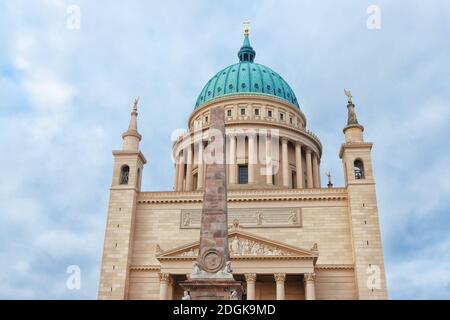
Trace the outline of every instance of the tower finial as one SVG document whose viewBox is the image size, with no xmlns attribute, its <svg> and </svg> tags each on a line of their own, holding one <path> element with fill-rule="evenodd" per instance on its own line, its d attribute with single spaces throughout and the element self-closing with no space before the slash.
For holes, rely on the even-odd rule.
<svg viewBox="0 0 450 320">
<path fill-rule="evenodd" d="M 351 91 L 344 88 L 344 92 L 348 99 L 348 102 L 351 103 L 352 103 L 352 98 Z"/>
<path fill-rule="evenodd" d="M 243 23 L 244 25 L 244 36 L 247 37 L 249 36 L 249 27 L 250 21 L 246 19 Z"/>
</svg>

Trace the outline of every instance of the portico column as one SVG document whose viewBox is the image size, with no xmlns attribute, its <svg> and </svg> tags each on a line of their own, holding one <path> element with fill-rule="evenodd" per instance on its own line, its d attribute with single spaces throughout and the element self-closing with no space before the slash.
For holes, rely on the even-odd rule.
<svg viewBox="0 0 450 320">
<path fill-rule="evenodd" d="M 272 155 L 272 138 L 271 136 L 267 136 L 266 141 L 266 184 L 268 185 L 272 185 L 273 183 L 273 178 L 272 178 L 274 174 L 273 170 Z"/>
<path fill-rule="evenodd" d="M 179 156 L 178 157 L 178 170 L 177 187 L 177 191 L 182 191 L 183 189 L 184 170 L 184 165 L 183 152 L 180 152 Z"/>
<path fill-rule="evenodd" d="M 313 174 L 314 188 L 320 188 L 320 178 L 318 160 L 318 156 L 315 152 L 312 154 L 313 162 Z"/>
<path fill-rule="evenodd" d="M 301 145 L 298 141 L 295 145 L 296 168 L 296 181 L 297 189 L 302 189 L 303 187 L 303 170 L 302 166 L 301 149 Z"/>
<path fill-rule="evenodd" d="M 193 154 L 192 149 L 192 145 L 189 145 L 188 148 L 187 156 L 186 177 L 186 190 L 188 191 L 192 191 L 192 177 L 193 179 L 192 172 Z"/>
<path fill-rule="evenodd" d="M 255 300 L 255 292 L 256 274 L 254 273 L 250 274 L 245 274 L 245 277 L 247 285 L 247 300 Z"/>
<path fill-rule="evenodd" d="M 198 168 L 197 173 L 198 171 L 197 180 L 197 189 L 201 189 L 203 188 L 204 176 L 204 170 L 203 165 L 204 167 L 203 160 L 203 141 L 199 141 L 198 146 L 199 144 L 198 161 Z"/>
<path fill-rule="evenodd" d="M 229 184 L 236 184 L 236 136 L 234 135 L 230 135 L 230 141 L 229 160 Z"/>
<path fill-rule="evenodd" d="M 283 186 L 285 187 L 289 187 L 289 181 L 288 172 L 289 174 L 288 165 L 288 139 L 286 138 L 282 138 L 282 174 Z"/>
<path fill-rule="evenodd" d="M 250 133 L 248 137 L 248 183 L 250 184 L 254 184 L 255 180 L 255 174 L 256 158 L 255 139 L 255 135 L 251 133 Z"/>
<path fill-rule="evenodd" d="M 274 276 L 276 283 L 276 300 L 285 300 L 285 282 L 286 274 L 282 273 L 278 273 L 280 274 L 274 274 Z"/>
<path fill-rule="evenodd" d="M 304 273 L 305 291 L 305 299 L 308 300 L 315 300 L 315 274 L 313 273 L 306 273 L 305 275 Z"/>
<path fill-rule="evenodd" d="M 312 168 L 312 164 L 311 149 L 307 148 L 309 149 L 306 149 L 306 160 L 307 178 L 307 188 L 313 188 L 313 179 Z"/>
<path fill-rule="evenodd" d="M 178 159 L 175 159 L 175 165 L 174 182 L 174 191 L 177 191 L 178 189 L 178 176 L 180 168 Z"/>
<path fill-rule="evenodd" d="M 169 278 L 168 288 L 167 299 L 168 300 L 175 300 L 173 299 L 174 287 L 174 280 L 173 278 Z"/>
<path fill-rule="evenodd" d="M 160 293 L 159 300 L 167 300 L 168 296 L 168 288 L 170 275 L 167 273 L 159 273 L 160 285 Z"/>
</svg>

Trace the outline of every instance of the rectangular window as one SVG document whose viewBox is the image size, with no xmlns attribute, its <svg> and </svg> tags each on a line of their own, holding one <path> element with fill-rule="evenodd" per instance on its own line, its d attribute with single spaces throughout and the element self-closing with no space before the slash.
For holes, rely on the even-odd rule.
<svg viewBox="0 0 450 320">
<path fill-rule="evenodd" d="M 241 116 L 245 116 L 246 112 L 246 110 L 247 109 L 244 108 L 240 109 L 240 112 Z"/>
<path fill-rule="evenodd" d="M 206 116 L 205 119 L 205 123 L 208 123 L 208 116 Z"/>
<path fill-rule="evenodd" d="M 227 116 L 230 117 L 232 116 L 232 110 L 227 110 Z"/>
<path fill-rule="evenodd" d="M 270 117 L 271 119 L 272 115 L 272 110 L 268 110 L 268 117 Z"/>
<path fill-rule="evenodd" d="M 255 116 L 259 116 L 260 114 L 260 110 L 259 109 L 255 109 L 254 112 Z"/>
<path fill-rule="evenodd" d="M 239 165 L 238 168 L 239 180 L 239 184 L 248 184 L 248 166 L 246 165 Z"/>
<path fill-rule="evenodd" d="M 293 123 L 293 119 L 294 118 L 290 117 L 290 122 L 291 126 Z"/>
<path fill-rule="evenodd" d="M 283 121 L 284 121 L 284 115 L 285 114 L 281 113 L 280 113 L 279 117 L 280 115 L 280 120 Z"/>
</svg>

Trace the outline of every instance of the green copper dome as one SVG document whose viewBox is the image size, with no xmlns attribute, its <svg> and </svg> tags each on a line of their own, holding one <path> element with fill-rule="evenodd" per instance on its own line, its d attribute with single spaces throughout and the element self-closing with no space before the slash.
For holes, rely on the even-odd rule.
<svg viewBox="0 0 450 320">
<path fill-rule="evenodd" d="M 299 108 L 297 99 L 293 91 L 284 79 L 277 73 L 271 69 L 263 65 L 253 62 L 256 54 L 251 46 L 247 35 L 245 35 L 244 42 L 238 53 L 239 61 L 241 62 L 229 66 L 219 72 L 209 80 L 202 90 L 196 102 L 195 109 L 212 100 L 221 97 L 233 95 L 248 94 L 265 95 L 280 98 Z"/>
</svg>

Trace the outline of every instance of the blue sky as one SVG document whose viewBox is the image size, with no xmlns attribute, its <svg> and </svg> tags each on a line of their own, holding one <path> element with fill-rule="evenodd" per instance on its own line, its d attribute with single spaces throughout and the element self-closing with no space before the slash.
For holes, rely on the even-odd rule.
<svg viewBox="0 0 450 320">
<path fill-rule="evenodd" d="M 343 186 L 343 169 L 337 152 L 343 140 L 342 129 L 346 120 L 346 101 L 342 88 L 351 88 L 359 120 L 365 127 L 365 140 L 374 142 L 373 157 L 386 266 L 389 296 L 396 299 L 433 298 L 450 299 L 450 142 L 450 61 L 450 3 L 443 1 L 316 1 L 247 1 L 244 7 L 241 1 L 126 1 L 5 0 L 0 2 L 0 136 L 2 177 L 0 184 L 0 298 L 96 299 L 112 163 L 111 150 L 121 148 L 121 132 L 126 130 L 131 105 L 135 96 L 141 96 L 139 127 L 143 139 L 141 147 L 148 161 L 144 171 L 143 190 L 170 190 L 173 179 L 170 153 L 171 133 L 178 128 L 183 128 L 202 87 L 215 72 L 237 61 L 236 53 L 242 43 L 242 20 L 251 20 L 251 42 L 257 53 L 256 61 L 274 69 L 288 81 L 301 103 L 310 129 L 320 137 L 324 146 L 321 171 L 331 170 L 335 186 Z M 79 264 L 81 271 L 81 290 L 66 289 L 66 267 Z M 381 10 L 381 30 L 371 30 L 366 27 L 368 5 L 378 5 Z M 81 9 L 80 30 L 66 28 L 67 7 L 73 4 Z"/>
</svg>

